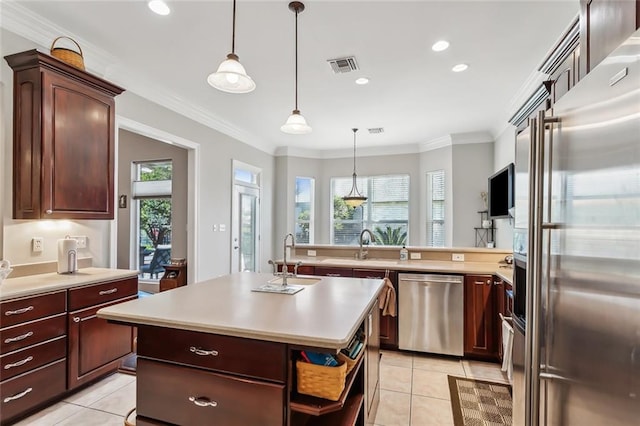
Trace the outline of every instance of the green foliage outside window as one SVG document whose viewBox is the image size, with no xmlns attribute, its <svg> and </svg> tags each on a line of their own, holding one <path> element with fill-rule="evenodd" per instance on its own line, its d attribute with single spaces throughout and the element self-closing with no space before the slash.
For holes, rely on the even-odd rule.
<svg viewBox="0 0 640 426">
<path fill-rule="evenodd" d="M 154 248 L 161 244 L 170 244 L 171 240 L 171 198 L 158 198 L 156 199 L 143 199 L 140 203 L 140 227 L 144 232 Z M 165 163 L 161 164 L 154 164 L 151 168 L 145 167 L 143 172 L 140 173 L 140 181 L 172 180 L 172 168 L 170 163 Z"/>
<path fill-rule="evenodd" d="M 376 227 L 374 231 L 375 237 L 378 244 L 386 245 L 401 246 L 406 244 L 407 232 L 403 231 L 401 227 L 396 227 L 386 226 L 386 228 Z"/>
</svg>

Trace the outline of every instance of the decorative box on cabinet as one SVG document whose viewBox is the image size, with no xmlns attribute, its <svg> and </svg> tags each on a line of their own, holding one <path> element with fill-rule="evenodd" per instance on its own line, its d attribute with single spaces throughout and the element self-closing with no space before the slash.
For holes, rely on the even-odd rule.
<svg viewBox="0 0 640 426">
<path fill-rule="evenodd" d="M 159 285 L 159 290 L 160 292 L 184 286 L 187 284 L 187 264 L 179 265 L 172 265 L 168 264 L 166 265 L 162 265 L 165 270 L 164 274 L 160 280 Z"/>
<path fill-rule="evenodd" d="M 68 388 L 72 389 L 111 372 L 116 370 L 121 360 L 133 351 L 134 330 L 131 326 L 109 323 L 105 320 L 97 317 L 96 312 L 101 308 L 137 298 L 137 278 L 129 278 L 122 280 L 100 283 L 89 286 L 69 289 L 69 308 L 68 319 L 69 331 L 68 354 Z"/>
<path fill-rule="evenodd" d="M 34 49 L 4 57 L 14 71 L 13 200 L 13 219 L 114 219 L 114 174 L 115 96 L 122 93 L 123 89 Z"/>
<path fill-rule="evenodd" d="M 3 424 L 64 393 L 66 389 L 66 291 L 59 292 L 5 301 L 0 304 L 0 312 L 2 319 L 2 327 L 0 331 L 0 363 L 2 374 L 0 385 L 0 422 Z"/>
</svg>

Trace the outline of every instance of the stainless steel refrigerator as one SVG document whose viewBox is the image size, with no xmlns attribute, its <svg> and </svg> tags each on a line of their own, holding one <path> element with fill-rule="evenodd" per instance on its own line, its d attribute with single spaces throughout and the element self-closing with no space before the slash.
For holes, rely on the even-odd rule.
<svg viewBox="0 0 640 426">
<path fill-rule="evenodd" d="M 526 306 L 524 342 L 514 343 L 514 369 L 520 361 L 525 379 L 513 389 L 515 401 L 524 401 L 524 410 L 514 409 L 514 425 L 640 425 L 640 31 L 638 31 L 595 68 L 549 110 L 538 114 L 529 148 L 528 227 L 526 258 Z M 523 418 L 516 418 L 516 411 L 523 411 Z"/>
</svg>

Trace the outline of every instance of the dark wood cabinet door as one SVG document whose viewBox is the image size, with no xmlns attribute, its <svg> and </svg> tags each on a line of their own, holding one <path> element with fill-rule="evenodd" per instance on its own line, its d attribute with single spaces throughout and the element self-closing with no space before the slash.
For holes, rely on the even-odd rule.
<svg viewBox="0 0 640 426">
<path fill-rule="evenodd" d="M 383 315 L 381 310 L 379 310 L 379 331 L 380 347 L 384 349 L 397 350 L 398 348 L 398 323 L 397 316 Z M 353 278 L 372 278 L 381 279 L 385 277 L 386 272 L 385 270 L 363 269 L 353 269 Z M 389 271 L 389 277 L 393 284 L 397 294 L 398 290 L 397 275 L 397 271 Z"/>
<path fill-rule="evenodd" d="M 493 277 L 489 275 L 467 275 L 465 278 L 464 301 L 464 316 L 465 330 L 464 349 L 465 355 L 477 356 L 488 358 L 497 358 L 498 354 L 497 335 L 496 330 L 497 318 L 497 314 L 493 281 Z"/>
<path fill-rule="evenodd" d="M 326 267 L 316 266 L 314 274 L 318 276 L 341 277 L 353 277 L 353 270 L 350 268 Z"/>
<path fill-rule="evenodd" d="M 68 349 L 68 386 L 71 389 L 117 369 L 120 360 L 133 351 L 133 327 L 110 323 L 96 316 L 96 312 L 101 308 L 125 301 L 136 299 L 131 297 L 113 302 L 69 313 L 68 322 L 69 326 L 68 337 L 69 344 Z"/>
<path fill-rule="evenodd" d="M 634 32 L 640 25 L 640 0 L 629 0 L 625 1 L 615 0 L 581 0 L 580 23 L 580 45 L 582 46 L 580 70 L 585 75 L 596 66 Z"/>
<path fill-rule="evenodd" d="M 42 150 L 43 166 L 43 185 L 46 190 L 42 192 L 43 208 L 47 218 L 64 218 L 113 219 L 115 105 L 114 99 L 94 89 L 75 82 L 55 73 L 43 72 L 43 114 L 46 121 L 50 121 L 50 125 L 43 126 L 43 146 Z"/>
</svg>

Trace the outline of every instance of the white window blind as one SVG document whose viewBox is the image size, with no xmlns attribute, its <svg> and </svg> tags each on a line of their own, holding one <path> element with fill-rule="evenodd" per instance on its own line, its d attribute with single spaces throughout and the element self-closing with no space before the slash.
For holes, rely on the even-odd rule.
<svg viewBox="0 0 640 426">
<path fill-rule="evenodd" d="M 331 240 L 333 244 L 352 245 L 359 245 L 359 236 L 361 231 L 366 228 L 370 229 L 376 236 L 376 244 L 383 245 L 407 245 L 409 210 L 409 175 L 382 175 L 384 176 L 358 177 L 357 183 L 359 191 L 368 198 L 362 206 L 356 209 L 348 208 L 340 198 L 348 194 L 352 185 L 352 178 L 333 178 L 331 182 L 331 195 L 333 200 L 332 213 Z"/>
<path fill-rule="evenodd" d="M 314 208 L 315 186 L 315 178 L 296 177 L 295 194 L 295 239 L 297 243 L 305 243 L 312 244 L 314 241 Z"/>
<path fill-rule="evenodd" d="M 445 243 L 445 177 L 444 170 L 438 170 L 427 173 L 427 239 L 427 246 L 434 247 L 444 247 Z"/>
</svg>

